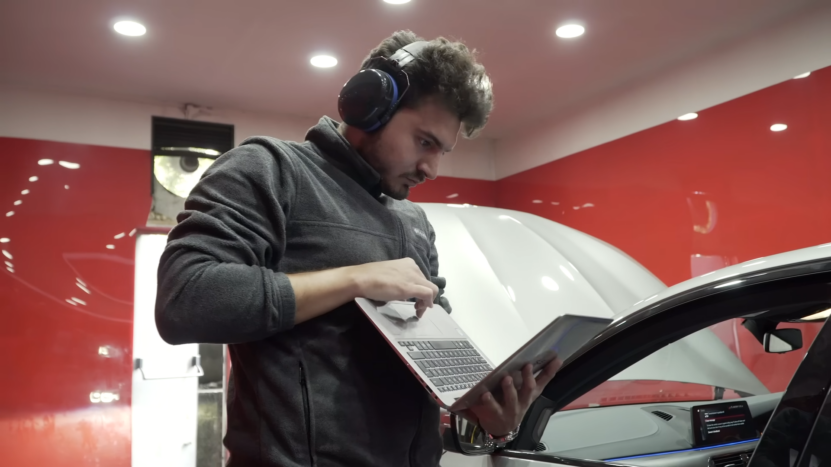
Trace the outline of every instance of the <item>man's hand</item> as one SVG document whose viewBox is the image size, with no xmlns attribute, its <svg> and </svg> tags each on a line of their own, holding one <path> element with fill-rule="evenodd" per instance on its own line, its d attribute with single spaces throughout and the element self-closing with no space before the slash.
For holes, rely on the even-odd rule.
<svg viewBox="0 0 831 467">
<path fill-rule="evenodd" d="M 416 313 L 419 318 L 423 315 L 427 307 L 432 307 L 435 298 L 439 291 L 438 287 L 426 278 L 415 262 L 410 258 L 370 263 L 352 267 L 351 274 L 357 285 L 358 292 L 357 296 L 373 300 L 384 302 L 395 300 L 407 300 L 411 298 L 416 298 Z"/>
<path fill-rule="evenodd" d="M 487 392 L 481 396 L 480 403 L 462 412 L 461 415 L 480 426 L 486 431 L 495 437 L 504 436 L 516 428 L 521 422 L 530 406 L 537 398 L 559 369 L 562 363 L 558 358 L 551 362 L 534 379 L 531 364 L 526 365 L 522 371 L 523 384 L 518 393 L 511 377 L 507 375 L 502 382 L 502 401 L 497 401 L 493 394 Z"/>
<path fill-rule="evenodd" d="M 292 274 L 288 274 L 295 296 L 296 307 L 295 316 L 295 325 L 326 313 L 358 297 L 381 301 L 417 299 L 416 306 L 417 317 L 421 317 L 427 307 L 431 307 L 438 292 L 438 287 L 427 279 L 412 259 L 406 258 L 398 260 L 384 261 L 320 271 Z"/>
</svg>

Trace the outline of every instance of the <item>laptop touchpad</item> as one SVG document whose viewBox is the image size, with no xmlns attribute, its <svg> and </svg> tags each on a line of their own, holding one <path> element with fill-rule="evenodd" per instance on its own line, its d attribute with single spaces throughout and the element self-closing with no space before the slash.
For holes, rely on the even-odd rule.
<svg viewBox="0 0 831 467">
<path fill-rule="evenodd" d="M 414 307 L 410 306 L 405 308 L 404 306 L 388 304 L 378 308 L 378 311 L 381 315 L 383 319 L 376 320 L 381 323 L 387 331 L 397 336 L 405 338 L 432 337 L 441 336 L 441 333 L 434 323 L 428 319 L 418 319 L 415 314 Z"/>
</svg>

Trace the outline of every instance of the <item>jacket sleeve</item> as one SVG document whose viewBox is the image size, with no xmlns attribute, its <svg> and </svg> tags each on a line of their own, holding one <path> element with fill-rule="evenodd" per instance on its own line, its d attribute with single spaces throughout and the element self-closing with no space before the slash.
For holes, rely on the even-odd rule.
<svg viewBox="0 0 831 467">
<path fill-rule="evenodd" d="M 447 297 L 444 296 L 446 284 L 446 279 L 439 276 L 439 271 L 438 252 L 435 243 L 436 234 L 428 219 L 427 224 L 429 233 L 430 247 L 430 256 L 429 260 L 430 276 L 430 280 L 440 289 L 433 303 L 441 305 L 448 313 L 451 313 L 452 309 Z"/>
<path fill-rule="evenodd" d="M 287 276 L 274 270 L 285 253 L 287 214 L 295 193 L 292 162 L 285 154 L 272 152 L 258 144 L 247 144 L 234 149 L 220 157 L 207 171 L 186 200 L 185 209 L 177 218 L 178 224 L 171 232 L 159 264 L 155 313 L 157 328 L 162 338 L 170 344 L 195 343 L 237 343 L 258 340 L 293 327 L 295 315 L 295 295 Z"/>
</svg>

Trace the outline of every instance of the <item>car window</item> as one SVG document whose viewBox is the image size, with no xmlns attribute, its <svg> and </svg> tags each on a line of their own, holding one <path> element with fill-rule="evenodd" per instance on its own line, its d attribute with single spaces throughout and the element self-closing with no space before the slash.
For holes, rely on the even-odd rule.
<svg viewBox="0 0 831 467">
<path fill-rule="evenodd" d="M 628 460 L 641 456 L 683 450 L 690 438 L 691 410 L 695 407 L 731 401 L 747 403 L 760 430 L 787 386 L 823 323 L 779 323 L 777 329 L 794 328 L 802 330 L 804 340 L 802 349 L 780 354 L 766 353 L 762 343 L 742 325 L 743 319 L 728 319 L 667 345 L 573 401 L 550 418 L 541 438 L 540 449 L 547 453 L 565 457 L 601 460 Z"/>
<path fill-rule="evenodd" d="M 719 338 L 717 343 L 736 358 L 737 362 L 714 359 L 710 361 L 693 361 L 684 363 L 700 366 L 699 370 L 710 373 L 719 369 L 725 372 L 736 372 L 736 363 L 755 377 L 758 384 L 764 387 L 766 394 L 784 391 L 811 344 L 821 328 L 822 323 L 781 323 L 777 329 L 801 329 L 803 337 L 803 348 L 791 352 L 779 354 L 767 353 L 760 342 L 741 324 L 744 319 L 730 319 L 709 327 L 708 332 Z M 746 387 L 731 387 L 730 381 L 720 385 L 704 384 L 687 379 L 681 380 L 677 371 L 675 380 L 671 377 L 664 378 L 658 367 L 649 379 L 627 379 L 606 381 L 568 405 L 563 410 L 650 403 L 728 400 L 759 394 Z M 685 342 L 669 344 L 680 352 L 687 352 L 688 348 L 681 348 Z M 694 342 L 690 345 L 708 345 L 712 342 Z"/>
<path fill-rule="evenodd" d="M 709 459 L 722 455 L 740 456 L 742 465 L 758 443 L 758 436 L 782 398 L 781 386 L 764 382 L 764 374 L 751 368 L 759 358 L 769 359 L 780 367 L 791 361 L 788 372 L 778 371 L 778 379 L 790 380 L 821 324 L 831 312 L 831 265 L 825 259 L 774 268 L 762 274 L 740 275 L 725 283 L 713 283 L 666 297 L 644 308 L 622 316 L 562 368 L 527 415 L 516 441 L 511 446 L 513 452 L 525 451 L 524 456 L 546 456 L 559 459 L 585 459 L 648 466 L 683 459 L 685 464 L 706 465 Z M 765 354 L 764 342 L 780 354 Z M 740 463 L 735 459 L 726 459 L 727 464 Z M 734 337 L 723 339 L 725 333 Z"/>
</svg>

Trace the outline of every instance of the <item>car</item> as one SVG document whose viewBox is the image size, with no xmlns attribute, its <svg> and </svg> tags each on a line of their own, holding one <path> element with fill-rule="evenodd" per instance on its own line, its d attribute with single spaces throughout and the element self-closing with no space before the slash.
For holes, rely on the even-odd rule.
<svg viewBox="0 0 831 467">
<path fill-rule="evenodd" d="M 476 465 L 517 466 L 556 465 L 723 466 L 766 465 L 821 466 L 831 461 L 820 440 L 829 435 L 829 407 L 822 405 L 831 380 L 831 327 L 823 326 L 831 308 L 831 243 L 762 258 L 710 272 L 668 288 L 638 263 L 613 246 L 565 226 L 527 213 L 466 205 L 421 204 L 436 231 L 441 274 L 447 278 L 447 295 L 452 305 L 452 316 L 496 365 L 561 313 L 613 317 L 613 323 L 566 362 L 525 417 L 517 439 L 501 450 L 486 448 L 476 428 L 455 415 L 446 436 L 445 467 Z M 747 355 L 757 356 L 776 372 L 751 371 Z M 724 336 L 725 328 L 739 337 Z"/>
</svg>

